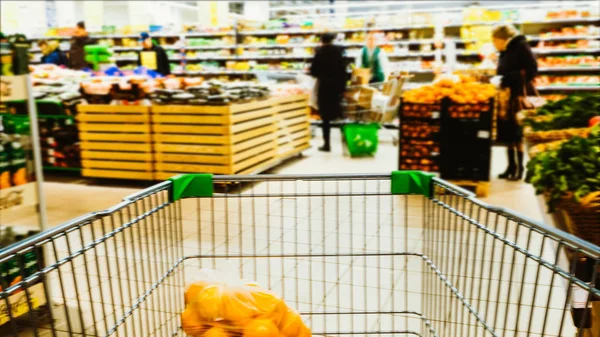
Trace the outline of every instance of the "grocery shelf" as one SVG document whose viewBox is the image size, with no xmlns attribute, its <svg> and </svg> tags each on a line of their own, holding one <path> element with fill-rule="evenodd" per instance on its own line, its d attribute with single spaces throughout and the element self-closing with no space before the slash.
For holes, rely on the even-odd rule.
<svg viewBox="0 0 600 337">
<path fill-rule="evenodd" d="M 533 48 L 533 51 L 537 54 L 542 54 L 546 55 L 553 54 L 583 54 L 600 53 L 600 48 L 590 48 L 568 49 L 553 49 L 537 48 Z"/>
<path fill-rule="evenodd" d="M 581 86 L 573 85 L 552 85 L 548 86 L 536 86 L 537 91 L 600 91 L 600 85 L 579 85 Z"/>
<path fill-rule="evenodd" d="M 304 70 L 239 70 L 217 69 L 210 69 L 212 70 L 188 71 L 173 71 L 172 74 L 187 75 L 239 75 L 251 74 L 264 73 L 272 73 L 293 74 L 297 74 L 304 73 Z"/>
<path fill-rule="evenodd" d="M 47 166 L 43 166 L 43 170 L 48 171 L 60 171 L 75 172 L 79 172 L 83 169 L 79 168 L 69 167 L 61 167 Z"/>
<path fill-rule="evenodd" d="M 566 66 L 564 67 L 542 67 L 538 69 L 538 72 L 600 72 L 600 67 L 596 66 Z"/>
<path fill-rule="evenodd" d="M 182 34 L 186 37 L 217 37 L 228 36 L 232 36 L 236 35 L 235 31 L 229 31 L 227 32 L 187 32 Z"/>
<path fill-rule="evenodd" d="M 527 36 L 528 41 L 555 41 L 576 40 L 593 40 L 600 39 L 600 35 L 574 35 L 570 36 L 549 36 L 545 37 L 539 36 Z"/>
</svg>

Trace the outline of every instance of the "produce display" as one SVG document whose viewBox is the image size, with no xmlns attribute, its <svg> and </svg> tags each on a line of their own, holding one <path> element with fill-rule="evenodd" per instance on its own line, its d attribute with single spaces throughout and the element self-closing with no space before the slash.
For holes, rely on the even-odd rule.
<svg viewBox="0 0 600 337">
<path fill-rule="evenodd" d="M 600 33 L 600 29 L 593 25 L 579 25 L 572 27 L 564 27 L 556 28 L 541 32 L 540 35 L 541 38 L 557 37 L 571 37 L 592 35 Z"/>
<path fill-rule="evenodd" d="M 570 86 L 600 86 L 600 76 L 539 76 L 535 78 L 534 83 L 537 86 L 554 86 L 558 85 L 561 86 L 565 85 Z"/>
<path fill-rule="evenodd" d="M 570 197 L 577 201 L 592 192 L 600 190 L 600 145 L 600 127 L 596 126 L 592 129 L 587 138 L 581 137 L 574 137 L 562 143 L 557 149 L 539 153 L 528 162 L 526 181 L 533 185 L 537 194 L 546 194 L 548 198 L 548 206 L 551 212 L 558 202 L 565 197 Z"/>
<path fill-rule="evenodd" d="M 559 129 L 576 128 L 582 128 L 587 127 L 590 119 L 598 115 L 600 111 L 600 94 L 581 94 L 569 96 L 561 100 L 549 102 L 537 110 L 536 115 L 525 120 L 524 123 L 532 128 L 533 131 L 546 131 Z"/>
<path fill-rule="evenodd" d="M 9 187 L 22 185 L 35 180 L 33 168 L 29 159 L 32 157 L 30 148 L 31 148 L 29 119 L 25 116 L 9 115 L 4 115 L 0 114 L 0 125 L 2 128 L 0 134 L 0 189 L 10 188 Z"/>
<path fill-rule="evenodd" d="M 401 104 L 400 119 L 400 130 L 399 169 L 404 170 L 419 170 L 435 172 L 439 172 L 439 162 L 440 146 L 439 142 L 440 118 L 442 107 L 441 103 L 426 104 L 420 103 L 414 103 L 405 101 Z"/>
<path fill-rule="evenodd" d="M 270 92 L 267 87 L 248 82 L 236 82 L 226 83 L 219 81 L 213 80 L 194 86 L 189 86 L 182 90 L 177 89 L 155 90 L 151 98 L 154 103 L 159 104 L 213 105 L 223 105 L 233 103 L 239 103 L 249 101 L 255 99 L 262 99 L 270 97 Z"/>
<path fill-rule="evenodd" d="M 185 297 L 186 308 L 181 315 L 181 325 L 185 333 L 192 337 L 311 337 L 311 330 L 304 324 L 300 315 L 286 304 L 282 299 L 272 292 L 262 288 L 254 282 L 232 281 L 224 282 L 222 278 L 216 276 L 210 270 L 207 274 L 213 276 L 206 279 L 192 284 L 186 289 Z"/>
<path fill-rule="evenodd" d="M 496 90 L 492 84 L 476 83 L 472 77 L 464 76 L 460 75 L 447 77 L 441 76 L 436 79 L 432 85 L 425 85 L 405 92 L 403 96 L 404 101 L 412 103 L 420 103 L 431 104 L 439 102 L 446 97 L 457 103 L 467 103 L 472 104 L 486 102 L 496 94 Z"/>
<path fill-rule="evenodd" d="M 570 55 L 566 56 L 552 56 L 538 57 L 537 59 L 539 67 L 558 68 L 568 66 L 574 66 L 591 67 L 600 65 L 600 56 L 590 56 L 592 55 L 584 56 L 575 55 L 573 56 Z"/>
</svg>

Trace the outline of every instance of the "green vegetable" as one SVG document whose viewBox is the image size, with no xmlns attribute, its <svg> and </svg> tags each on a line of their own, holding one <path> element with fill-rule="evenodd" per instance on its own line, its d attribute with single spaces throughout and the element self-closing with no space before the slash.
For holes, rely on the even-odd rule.
<svg viewBox="0 0 600 337">
<path fill-rule="evenodd" d="M 549 198 L 547 205 L 552 212 L 560 199 L 572 192 L 574 200 L 578 201 L 583 197 L 591 192 L 600 191 L 600 126 L 596 126 L 591 131 L 588 138 L 575 137 L 563 143 L 559 148 L 541 153 L 532 158 L 528 163 L 526 181 L 534 186 L 536 194 L 549 193 Z"/>
<path fill-rule="evenodd" d="M 593 93 L 589 94 L 584 94 L 572 95 L 559 101 L 550 102 L 546 104 L 538 110 L 536 116 L 550 116 L 551 118 L 547 120 L 541 121 L 532 118 L 525 120 L 525 124 L 531 126 L 534 131 L 543 131 L 559 129 L 587 127 L 589 119 L 597 115 L 600 110 L 600 94 Z"/>
</svg>

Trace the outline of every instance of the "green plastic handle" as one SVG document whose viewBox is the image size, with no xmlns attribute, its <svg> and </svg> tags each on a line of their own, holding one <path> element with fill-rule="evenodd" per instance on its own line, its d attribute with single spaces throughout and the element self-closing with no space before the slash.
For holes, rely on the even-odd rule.
<svg viewBox="0 0 600 337">
<path fill-rule="evenodd" d="M 431 198 L 432 194 L 432 185 L 431 181 L 435 174 L 419 171 L 393 171 L 391 178 L 391 193 L 396 195 L 417 194 Z"/>
<path fill-rule="evenodd" d="M 194 197 L 212 197 L 214 192 L 213 187 L 213 174 L 182 174 L 184 175 L 179 175 L 169 178 L 172 183 L 172 188 L 170 189 L 169 198 L 170 202 L 174 202 L 183 198 Z"/>
<path fill-rule="evenodd" d="M 213 185 L 213 174 L 184 174 L 168 178 L 173 183 L 169 195 L 170 203 L 185 198 L 194 197 L 198 198 L 205 197 L 212 197 L 214 192 Z M 431 181 L 435 174 L 419 171 L 394 171 L 391 175 L 391 193 L 397 195 L 404 195 L 413 194 L 422 195 L 430 198 L 432 194 L 432 185 Z"/>
</svg>

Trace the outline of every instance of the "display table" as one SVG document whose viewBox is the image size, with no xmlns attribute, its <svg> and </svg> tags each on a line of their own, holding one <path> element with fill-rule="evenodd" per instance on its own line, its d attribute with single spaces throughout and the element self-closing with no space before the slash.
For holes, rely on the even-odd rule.
<svg viewBox="0 0 600 337">
<path fill-rule="evenodd" d="M 244 103 L 220 106 L 200 106 L 168 105 L 152 107 L 152 117 L 156 163 L 155 180 L 163 180 L 179 173 L 247 174 L 257 173 L 266 170 L 309 147 L 310 129 L 308 103 L 308 96 L 302 95 L 282 97 Z"/>
<path fill-rule="evenodd" d="M 82 177 L 153 180 L 153 149 L 150 116 L 150 106 L 98 105 L 79 105 L 77 118 L 80 138 L 82 165 Z"/>
<path fill-rule="evenodd" d="M 310 147 L 310 114 L 307 95 L 293 95 L 284 97 L 276 97 L 244 103 L 216 106 L 171 105 L 135 106 L 103 105 L 80 105 L 77 119 L 79 123 L 82 154 L 83 177 L 152 180 L 163 180 L 180 173 L 249 174 L 262 172 Z"/>
</svg>

